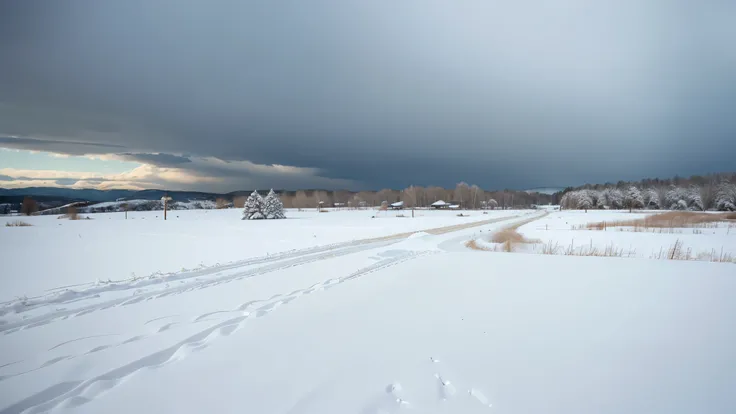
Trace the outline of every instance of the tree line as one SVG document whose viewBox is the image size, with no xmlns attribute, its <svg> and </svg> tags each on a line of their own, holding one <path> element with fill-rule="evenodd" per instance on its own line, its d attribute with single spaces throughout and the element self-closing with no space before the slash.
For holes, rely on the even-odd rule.
<svg viewBox="0 0 736 414">
<path fill-rule="evenodd" d="M 405 208 L 428 207 L 433 203 L 441 200 L 450 203 L 459 205 L 462 209 L 505 208 L 526 208 L 536 204 L 547 204 L 555 202 L 555 196 L 546 194 L 512 190 L 486 191 L 475 185 L 470 185 L 464 182 L 459 182 L 453 190 L 435 186 L 424 187 L 413 185 L 401 190 L 389 189 L 384 189 L 377 191 L 365 191 L 355 192 L 344 190 L 333 191 L 317 190 L 301 190 L 293 192 L 286 191 L 279 194 L 285 208 L 314 208 L 320 206 L 333 206 L 358 209 L 377 207 L 385 202 L 390 204 L 402 201 Z"/>
<path fill-rule="evenodd" d="M 609 183 L 592 185 L 588 184 L 574 189 L 569 187 L 562 194 L 560 200 L 560 208 L 573 209 L 656 209 L 701 211 L 707 210 L 736 211 L 736 173 L 722 173 L 705 176 L 693 176 L 689 178 L 675 177 L 671 179 L 647 179 L 636 182 L 620 182 L 616 184 Z"/>
</svg>

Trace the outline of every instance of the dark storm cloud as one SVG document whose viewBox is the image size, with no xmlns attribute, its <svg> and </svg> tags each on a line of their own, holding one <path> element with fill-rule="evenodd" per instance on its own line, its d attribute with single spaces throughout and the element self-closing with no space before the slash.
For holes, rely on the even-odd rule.
<svg viewBox="0 0 736 414">
<path fill-rule="evenodd" d="M 12 181 L 15 179 L 9 176 L 0 174 L 0 181 Z"/>
<path fill-rule="evenodd" d="M 4 2 L 0 8 L 0 91 L 0 133 L 53 141 L 52 151 L 75 153 L 189 154 L 226 160 L 314 168 L 319 176 L 355 180 L 357 186 L 377 187 L 436 184 L 449 186 L 462 179 L 488 188 L 557 185 L 736 169 L 736 118 L 731 113 L 736 105 L 736 25 L 736 2 L 711 0 L 696 2 L 653 0 L 588 1 L 377 1 L 244 2 L 134 1 L 104 2 Z M 40 141 L 0 141 L 0 146 L 50 150 L 47 142 Z M 176 163 L 186 169 L 213 168 L 207 163 Z M 147 162 L 167 166 L 174 160 L 147 156 Z M 89 146 L 85 143 L 120 146 L 125 150 Z M 296 186 L 306 182 L 287 175 Z"/>
<path fill-rule="evenodd" d="M 154 153 L 150 154 L 142 153 L 121 153 L 120 156 L 126 160 L 166 167 L 182 167 L 182 164 L 192 163 L 190 159 L 186 157 L 163 153 Z"/>
<path fill-rule="evenodd" d="M 61 152 L 67 152 L 74 153 L 88 151 L 96 147 L 98 150 L 91 152 L 108 152 L 117 149 L 123 148 L 125 146 L 105 143 L 89 142 L 79 142 L 67 140 L 53 140 L 33 138 L 29 138 L 5 136 L 0 136 L 0 147 L 22 149 L 44 150 L 53 151 L 56 149 L 65 149 Z"/>
</svg>

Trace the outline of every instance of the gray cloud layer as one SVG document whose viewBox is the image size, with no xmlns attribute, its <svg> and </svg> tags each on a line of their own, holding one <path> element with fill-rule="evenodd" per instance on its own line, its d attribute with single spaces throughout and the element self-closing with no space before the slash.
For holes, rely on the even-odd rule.
<svg viewBox="0 0 736 414">
<path fill-rule="evenodd" d="M 736 118 L 731 114 L 736 106 L 736 2 L 712 0 L 697 2 L 654 0 L 587 1 L 388 1 L 232 2 L 144 1 L 90 2 L 4 2 L 0 7 L 0 133 L 24 138 L 1 145 L 72 153 L 128 153 L 127 158 L 163 166 L 198 168 L 177 154 L 314 168 L 320 176 L 354 181 L 358 187 L 398 187 L 413 184 L 451 185 L 462 179 L 490 188 L 556 185 L 736 169 Z"/>
</svg>

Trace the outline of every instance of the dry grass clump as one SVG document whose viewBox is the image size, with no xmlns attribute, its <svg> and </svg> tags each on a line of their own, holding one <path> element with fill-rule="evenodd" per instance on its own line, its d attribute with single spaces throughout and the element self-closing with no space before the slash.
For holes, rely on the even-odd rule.
<svg viewBox="0 0 736 414">
<path fill-rule="evenodd" d="M 632 227 L 636 231 L 648 231 L 645 229 L 658 228 L 662 229 L 683 228 L 713 228 L 718 227 L 718 223 L 726 220 L 730 220 L 734 213 L 716 214 L 681 211 L 672 211 L 649 216 L 642 219 L 591 223 L 585 225 L 585 228 L 592 230 L 605 230 L 610 227 Z"/>
<path fill-rule="evenodd" d="M 495 243 L 504 243 L 508 242 L 515 243 L 525 243 L 527 242 L 525 238 L 513 228 L 507 228 L 499 231 L 495 233 L 491 236 L 491 241 Z"/>
<path fill-rule="evenodd" d="M 31 224 L 20 220 L 16 220 L 11 222 L 6 222 L 5 225 L 7 227 L 29 227 L 33 225 Z"/>
<path fill-rule="evenodd" d="M 635 256 L 635 250 L 630 250 L 626 251 L 622 248 L 618 248 L 612 243 L 601 249 L 592 245 L 592 243 L 588 246 L 583 245 L 576 247 L 573 242 L 567 246 L 560 246 L 558 242 L 553 243 L 550 241 L 542 246 L 540 254 L 549 255 L 582 256 L 595 257 L 630 257 Z"/>
<path fill-rule="evenodd" d="M 722 263 L 736 263 L 736 256 L 728 252 L 723 252 L 723 247 L 718 251 L 712 249 L 711 251 L 705 252 L 694 253 L 691 248 L 685 248 L 683 242 L 679 239 L 666 250 L 662 249 L 657 253 L 650 256 L 650 258 L 661 260 L 694 260 L 715 262 Z"/>
</svg>

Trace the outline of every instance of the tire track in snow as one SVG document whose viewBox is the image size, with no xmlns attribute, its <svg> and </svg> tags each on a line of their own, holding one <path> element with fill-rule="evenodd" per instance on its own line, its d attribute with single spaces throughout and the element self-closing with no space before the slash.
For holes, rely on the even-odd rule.
<svg viewBox="0 0 736 414">
<path fill-rule="evenodd" d="M 167 348 L 148 355 L 89 379 L 81 381 L 64 382 L 53 385 L 2 410 L 0 414 L 37 414 L 63 408 L 68 409 L 82 405 L 102 395 L 141 370 L 160 368 L 186 358 L 191 354 L 208 347 L 212 341 L 228 336 L 240 329 L 248 319 L 263 317 L 276 309 L 293 301 L 302 296 L 319 291 L 328 290 L 346 282 L 351 281 L 383 269 L 423 256 L 438 253 L 431 251 L 409 252 L 404 255 L 388 258 L 343 277 L 329 279 L 304 289 L 299 289 L 285 295 L 281 295 L 276 301 L 267 302 L 252 312 L 246 312 L 238 316 L 232 317 L 196 333 Z M 73 358 L 77 356 L 64 356 L 48 362 L 34 371 L 64 360 Z M 131 342 L 131 339 L 105 349 Z M 236 312 L 242 305 L 235 309 L 221 312 Z M 189 323 L 197 323 L 198 317 Z M 145 337 L 133 337 L 138 341 Z"/>
<path fill-rule="evenodd" d="M 186 279 L 214 275 L 215 277 L 190 283 L 183 286 L 175 286 L 147 292 L 142 292 L 132 297 L 118 298 L 74 309 L 66 309 L 0 325 L 0 331 L 7 335 L 22 330 L 45 325 L 55 321 L 84 315 L 117 306 L 124 306 L 188 292 L 270 273 L 293 267 L 392 245 L 417 232 L 408 232 L 386 236 L 312 248 L 244 261 L 190 273 L 178 279 L 165 281 L 184 283 Z M 424 232 L 437 235 L 514 219 L 520 216 L 504 217 L 436 228 L 427 230 Z M 226 271 L 252 266 L 257 263 L 268 263 L 264 266 L 235 272 L 231 274 L 220 275 Z M 75 296 L 73 301 L 80 301 L 79 297 Z M 93 295 L 100 295 L 96 290 Z"/>
</svg>

